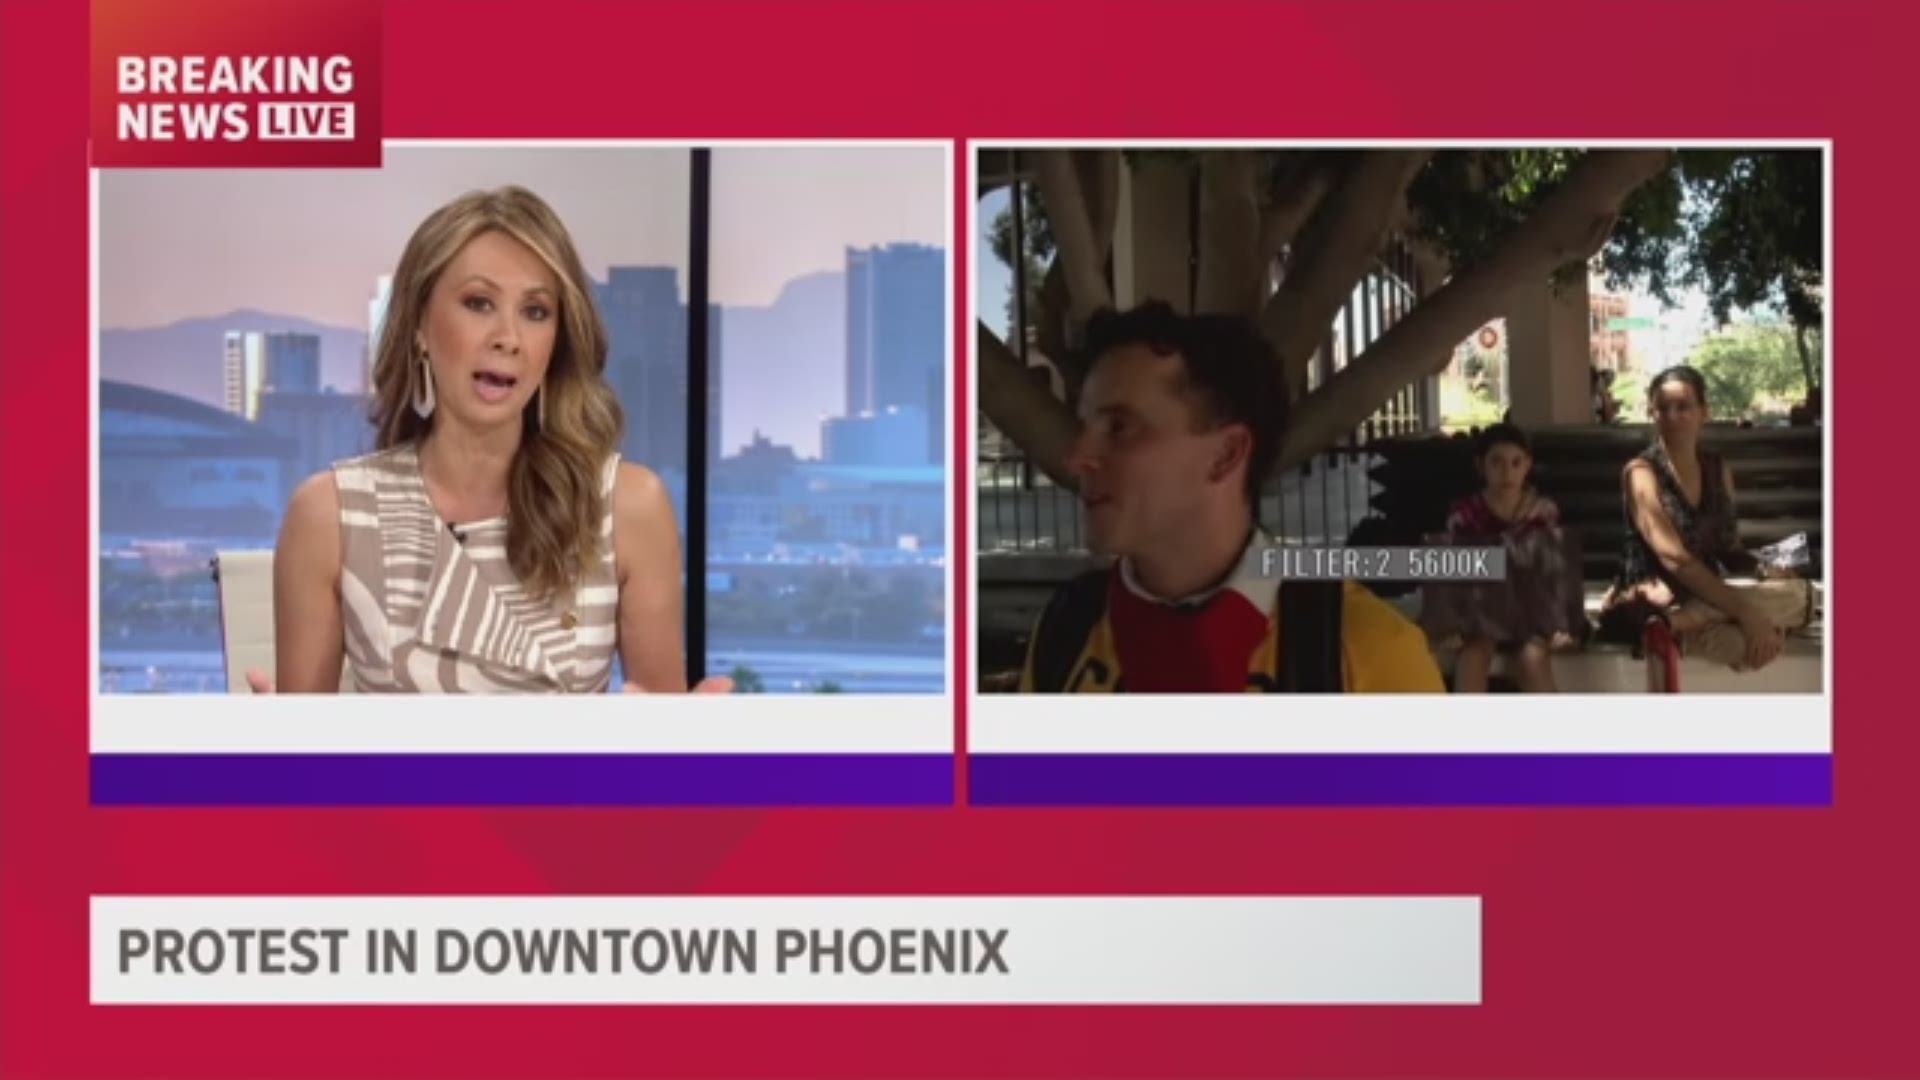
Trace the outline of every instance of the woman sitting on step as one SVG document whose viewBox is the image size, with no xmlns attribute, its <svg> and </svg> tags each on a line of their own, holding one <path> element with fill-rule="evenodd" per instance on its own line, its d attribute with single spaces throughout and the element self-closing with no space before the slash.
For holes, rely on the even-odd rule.
<svg viewBox="0 0 1920 1080">
<path fill-rule="evenodd" d="M 1783 652 L 1785 632 L 1805 627 L 1812 619 L 1815 594 L 1807 581 L 1770 572 L 1740 546 L 1733 471 L 1720 456 L 1698 445 L 1707 416 L 1707 386 L 1699 371 L 1682 365 L 1656 375 L 1649 388 L 1649 408 L 1656 430 L 1655 442 L 1629 462 L 1623 473 L 1623 502 L 1626 530 L 1621 570 L 1603 605 L 1602 634 L 1611 639 L 1638 643 L 1650 620 L 1665 620 L 1683 654 L 1707 658 L 1739 670 L 1758 670 Z"/>
</svg>

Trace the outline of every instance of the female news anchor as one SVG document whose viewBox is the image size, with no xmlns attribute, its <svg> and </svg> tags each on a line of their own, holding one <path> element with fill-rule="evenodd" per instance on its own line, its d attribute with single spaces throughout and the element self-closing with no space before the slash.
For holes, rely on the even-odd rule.
<svg viewBox="0 0 1920 1080">
<path fill-rule="evenodd" d="M 604 376 L 608 342 L 584 267 L 563 224 L 544 202 L 526 189 L 508 187 L 464 195 L 431 214 L 411 236 L 398 266 L 373 368 L 375 453 L 343 462 L 301 484 L 291 500 L 274 554 L 276 675 L 249 674 L 256 691 L 334 692 L 345 678 L 365 692 L 597 692 L 610 685 L 616 648 L 629 691 L 685 691 L 680 546 L 670 501 L 659 477 L 642 466 L 617 460 L 623 412 Z M 725 693 L 729 681 L 710 678 L 698 690 Z"/>
</svg>

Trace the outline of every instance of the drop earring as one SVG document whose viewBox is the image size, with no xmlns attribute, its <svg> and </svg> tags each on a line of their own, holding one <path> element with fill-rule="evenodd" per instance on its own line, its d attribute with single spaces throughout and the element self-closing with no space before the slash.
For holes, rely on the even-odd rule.
<svg viewBox="0 0 1920 1080">
<path fill-rule="evenodd" d="M 413 395 L 412 406 L 417 415 L 422 419 L 430 418 L 436 408 L 436 401 L 428 355 L 423 351 L 420 358 L 421 382 Z"/>
<path fill-rule="evenodd" d="M 544 432 L 547 426 L 547 419 L 545 405 L 547 397 L 544 384 L 536 390 L 536 430 Z"/>
</svg>

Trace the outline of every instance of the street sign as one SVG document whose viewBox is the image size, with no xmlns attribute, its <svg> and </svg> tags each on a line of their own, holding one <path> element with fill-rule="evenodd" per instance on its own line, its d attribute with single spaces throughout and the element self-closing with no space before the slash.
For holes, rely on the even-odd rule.
<svg viewBox="0 0 1920 1080">
<path fill-rule="evenodd" d="M 1607 329 L 1611 331 L 1626 330 L 1655 329 L 1658 324 L 1653 317 L 1610 317 L 1607 323 Z"/>
</svg>

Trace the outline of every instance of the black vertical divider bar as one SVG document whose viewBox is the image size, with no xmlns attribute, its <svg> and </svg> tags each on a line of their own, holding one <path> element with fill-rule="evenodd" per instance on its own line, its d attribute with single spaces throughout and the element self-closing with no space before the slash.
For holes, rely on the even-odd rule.
<svg viewBox="0 0 1920 1080">
<path fill-rule="evenodd" d="M 688 391 L 686 517 L 687 522 L 685 612 L 687 681 L 691 688 L 706 675 L 708 448 L 712 435 L 708 426 L 709 386 L 709 250 L 711 149 L 698 148 L 691 150 L 690 181 L 687 340 L 687 383 Z"/>
</svg>

